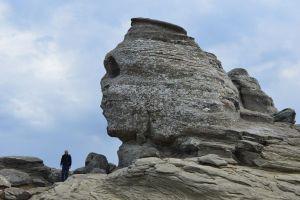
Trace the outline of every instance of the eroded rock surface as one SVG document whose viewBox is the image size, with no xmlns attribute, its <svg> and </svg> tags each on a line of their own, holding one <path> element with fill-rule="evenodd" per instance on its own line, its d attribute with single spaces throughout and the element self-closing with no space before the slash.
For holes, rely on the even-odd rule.
<svg viewBox="0 0 300 200">
<path fill-rule="evenodd" d="M 219 199 L 292 200 L 300 199 L 300 137 L 299 126 L 286 120 L 277 120 L 276 116 L 277 110 L 271 98 L 261 88 L 257 80 L 249 75 L 247 71 L 239 68 L 226 74 L 221 64 L 213 54 L 203 51 L 186 32 L 183 28 L 161 21 L 139 18 L 135 18 L 124 40 L 113 50 L 107 54 L 104 62 L 106 73 L 101 82 L 103 97 L 101 105 L 108 123 L 107 131 L 110 136 L 117 137 L 123 142 L 118 151 L 120 169 L 108 175 L 98 174 L 73 175 L 66 182 L 56 184 L 49 190 L 33 197 L 32 199 L 117 199 L 150 199 L 179 199 L 202 199 L 215 200 Z"/>
<path fill-rule="evenodd" d="M 108 121 L 108 135 L 120 138 L 123 142 L 118 152 L 120 167 L 130 165 L 136 158 L 151 157 L 172 157 L 183 158 L 195 156 L 204 156 L 208 154 L 215 154 L 228 160 L 247 165 L 284 171 L 299 171 L 299 132 L 288 124 L 286 120 L 278 120 L 276 116 L 277 110 L 272 99 L 264 92 L 256 79 L 250 76 L 246 70 L 240 68 L 234 69 L 227 74 L 223 69 L 221 64 L 213 54 L 203 51 L 186 32 L 183 28 L 160 21 L 140 18 L 135 18 L 124 40 L 113 50 L 107 54 L 104 63 L 106 73 L 101 82 L 103 97 L 101 106 Z M 260 147 L 260 152 L 254 149 Z"/>
<path fill-rule="evenodd" d="M 74 175 L 64 183 L 60 183 L 48 191 L 33 197 L 32 200 L 38 200 L 73 199 L 77 200 L 88 199 L 123 200 L 123 199 L 140 200 L 169 200 L 185 200 L 183 199 L 194 200 L 204 199 L 208 200 L 231 199 L 282 200 L 295 200 L 300 198 L 300 174 L 289 174 L 277 172 L 270 172 L 243 166 L 228 165 L 221 168 L 206 165 L 202 165 L 190 159 L 179 159 L 171 158 L 165 159 L 153 158 L 149 158 L 139 159 L 133 164 L 126 168 L 120 169 L 109 175 L 98 175 L 94 174 L 84 175 Z"/>
<path fill-rule="evenodd" d="M 52 170 L 48 167 L 44 165 L 42 160 L 38 158 L 34 157 L 18 156 L 8 156 L 6 157 L 0 157 L 0 174 L 6 177 L 10 181 L 13 186 L 23 186 L 27 185 L 40 186 L 44 186 L 51 185 L 55 180 L 51 178 L 52 174 Z"/>
<path fill-rule="evenodd" d="M 180 138 L 186 136 L 189 129 L 202 126 L 219 126 L 226 127 L 236 122 L 239 116 L 238 109 L 239 94 L 235 86 L 222 68 L 220 63 L 214 55 L 201 50 L 192 37 L 188 36 L 183 28 L 163 22 L 146 19 L 136 18 L 132 20 L 132 25 L 125 37 L 124 41 L 113 50 L 107 54 L 104 63 L 107 72 L 101 82 L 103 97 L 101 106 L 108 121 L 108 134 L 121 139 L 124 143 L 119 151 L 120 159 L 120 166 L 127 166 L 132 160 L 127 159 L 148 156 L 152 156 L 157 151 L 163 156 L 175 154 L 179 151 L 169 148 L 165 151 L 159 147 L 180 142 Z M 134 155 L 128 155 L 125 161 L 122 156 L 127 149 L 133 149 L 137 144 L 141 150 L 133 151 Z M 151 152 L 146 151 L 151 148 Z"/>
</svg>

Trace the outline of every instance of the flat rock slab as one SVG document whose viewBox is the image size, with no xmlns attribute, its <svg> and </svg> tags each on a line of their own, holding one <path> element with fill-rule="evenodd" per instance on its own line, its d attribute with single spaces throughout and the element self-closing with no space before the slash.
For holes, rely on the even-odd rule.
<svg viewBox="0 0 300 200">
<path fill-rule="evenodd" d="M 12 186 L 19 186 L 26 185 L 32 183 L 32 180 L 30 176 L 26 173 L 18 170 L 12 169 L 4 169 L 0 170 L 0 175 L 1 175 L 6 178 L 6 180 L 10 182 Z"/>
<path fill-rule="evenodd" d="M 217 155 L 213 154 L 209 154 L 198 158 L 198 162 L 201 164 L 203 164 L 212 165 L 218 167 L 227 166 L 228 164 L 228 162 L 224 159 Z"/>
<path fill-rule="evenodd" d="M 186 160 L 171 158 L 166 159 L 150 158 L 139 159 L 133 164 L 126 168 L 120 169 L 108 175 L 95 174 L 75 175 L 71 176 L 67 181 L 57 184 L 51 189 L 38 195 L 33 196 L 31 200 L 39 200 L 41 199 L 54 200 L 58 199 L 63 200 L 101 199 L 106 200 L 121 200 L 125 199 L 136 200 L 179 200 L 183 199 L 194 200 L 204 199 L 213 200 L 251 199 L 272 200 L 300 200 L 299 188 L 300 184 L 299 177 L 292 174 L 265 171 L 243 166 L 234 166 L 230 165 L 222 168 L 198 164 L 197 162 L 198 158 Z"/>
<path fill-rule="evenodd" d="M 8 188 L 4 190 L 4 200 L 28 200 L 31 196 L 31 194 L 25 190 L 24 189 L 11 187 L 12 188 Z"/>
</svg>

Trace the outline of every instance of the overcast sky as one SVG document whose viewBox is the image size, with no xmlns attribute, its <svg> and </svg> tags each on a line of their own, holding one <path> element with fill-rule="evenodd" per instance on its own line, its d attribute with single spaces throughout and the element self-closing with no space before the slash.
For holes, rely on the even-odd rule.
<svg viewBox="0 0 300 200">
<path fill-rule="evenodd" d="M 131 0 L 127 1 L 81 0 L 25 0 L 0 0 L 0 156 L 9 155 L 26 155 L 37 156 L 43 159 L 48 166 L 58 167 L 61 153 L 68 148 L 73 157 L 74 163 L 73 168 L 84 165 L 85 156 L 90 152 L 97 152 L 106 155 L 111 162 L 117 163 L 117 150 L 120 143 L 118 139 L 107 136 L 106 129 L 106 121 L 99 106 L 101 100 L 100 79 L 104 74 L 103 59 L 106 53 L 121 42 L 130 25 L 130 18 L 135 17 L 147 17 L 175 23 L 185 28 L 190 36 L 194 37 L 203 50 L 213 52 L 221 60 L 226 71 L 236 67 L 244 67 L 259 81 L 264 91 L 273 98 L 278 109 L 290 107 L 300 112 L 300 17 L 299 13 L 300 1 L 296 0 L 189 0 Z"/>
</svg>

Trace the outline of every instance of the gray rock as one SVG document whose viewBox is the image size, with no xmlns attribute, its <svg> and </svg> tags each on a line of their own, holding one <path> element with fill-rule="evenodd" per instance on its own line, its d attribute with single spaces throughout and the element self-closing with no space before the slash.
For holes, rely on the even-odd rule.
<svg viewBox="0 0 300 200">
<path fill-rule="evenodd" d="M 275 123 L 276 122 L 285 122 L 293 124 L 295 124 L 295 120 L 296 114 L 295 110 L 291 109 L 292 108 L 288 108 L 283 110 L 279 112 L 278 112 L 273 115 Z"/>
<path fill-rule="evenodd" d="M 146 143 L 142 145 L 137 144 L 134 142 L 126 142 L 121 145 L 118 151 L 119 161 L 119 167 L 122 167 L 130 165 L 132 162 L 139 158 L 152 157 L 159 157 L 160 155 L 159 151 L 149 143 Z"/>
<path fill-rule="evenodd" d="M 214 166 L 218 167 L 227 166 L 228 164 L 228 162 L 222 158 L 217 155 L 213 154 L 209 154 L 198 158 L 198 162 L 205 165 L 205 164 Z"/>
<path fill-rule="evenodd" d="M 106 172 L 109 168 L 109 165 L 106 157 L 103 155 L 95 153 L 89 153 L 85 161 L 85 166 L 89 168 L 93 168 L 91 169 L 97 168 L 104 169 Z"/>
<path fill-rule="evenodd" d="M 11 187 L 11 183 L 2 175 L 0 175 L 0 190 L 3 189 L 10 187 Z"/>
<path fill-rule="evenodd" d="M 9 156 L 5 157 L 0 157 L 0 164 L 1 168 L 0 169 L 14 169 L 21 172 L 28 174 L 32 179 L 39 179 L 45 183 L 46 185 L 50 185 L 52 183 L 49 177 L 51 173 L 51 169 L 43 164 L 43 161 L 40 159 L 35 157 L 19 156 Z"/>
<path fill-rule="evenodd" d="M 260 86 L 258 82 L 255 78 L 249 76 L 248 72 L 244 69 L 240 68 L 236 68 L 227 73 L 229 74 L 228 75 L 236 86 L 238 88 L 240 96 L 240 103 L 243 107 L 244 108 L 249 110 L 254 111 L 270 114 L 277 112 L 277 110 L 274 105 L 272 98 L 268 96 L 262 91 Z"/>
<path fill-rule="evenodd" d="M 22 186 L 27 185 L 32 183 L 32 178 L 26 173 L 18 170 L 12 169 L 3 169 L 1 170 L 0 171 L 0 175 L 4 176 L 11 184 L 13 186 Z"/>
<path fill-rule="evenodd" d="M 95 173 L 109 173 L 110 167 L 106 157 L 103 155 L 95 153 L 89 153 L 87 157 L 85 162 L 85 166 L 83 167 L 77 168 L 79 169 L 74 170 L 74 174 L 78 174 Z"/>
<path fill-rule="evenodd" d="M 104 63 L 106 74 L 102 79 L 101 84 L 103 95 L 101 106 L 108 123 L 108 135 L 117 137 L 125 143 L 130 142 L 141 146 L 142 151 L 143 144 L 147 142 L 155 149 L 155 146 L 162 147 L 166 144 L 174 143 L 175 139 L 181 136 L 186 128 L 207 125 L 229 126 L 239 118 L 238 108 L 239 95 L 238 91 L 223 69 L 220 63 L 214 55 L 201 50 L 192 37 L 188 37 L 184 29 L 167 23 L 149 19 L 136 18 L 132 20 L 132 25 L 125 37 L 124 41 L 106 55 Z M 124 148 L 122 146 L 119 151 L 120 166 L 128 165 L 135 159 L 139 157 L 138 153 L 132 154 L 126 158 L 122 152 Z M 180 152 L 165 152 L 161 147 L 159 153 L 163 156 L 172 154 L 179 156 Z"/>
<path fill-rule="evenodd" d="M 31 194 L 25 190 L 24 189 L 11 187 L 12 188 L 8 188 L 4 190 L 4 199 L 7 200 L 28 200 L 31 196 Z"/>
<path fill-rule="evenodd" d="M 74 170 L 74 174 L 84 174 L 88 173 L 88 169 L 85 167 L 82 167 L 78 168 Z"/>
<path fill-rule="evenodd" d="M 298 185 L 300 177 L 296 174 L 289 176 L 284 173 L 269 171 L 265 171 L 245 166 L 231 166 L 220 168 L 198 164 L 192 161 L 172 158 L 165 159 L 153 158 L 143 158 L 138 160 L 127 168 L 120 169 L 108 175 L 95 174 L 79 175 L 72 176 L 65 182 L 56 186 L 52 189 L 32 197 L 32 200 L 48 199 L 51 200 L 57 199 L 66 200 L 71 198 L 77 200 L 92 198 L 95 199 L 109 199 L 120 200 L 124 199 L 139 200 L 147 200 L 149 199 L 162 200 L 187 199 L 192 200 L 204 199 L 215 200 L 222 199 L 226 200 L 237 199 L 252 199 L 275 200 L 280 200 L 284 199 L 295 200 L 299 199 L 299 194 Z"/>
<path fill-rule="evenodd" d="M 103 174 L 107 174 L 107 171 L 103 169 L 99 168 L 94 168 L 88 173 L 96 173 L 97 174 L 98 173 Z"/>
</svg>

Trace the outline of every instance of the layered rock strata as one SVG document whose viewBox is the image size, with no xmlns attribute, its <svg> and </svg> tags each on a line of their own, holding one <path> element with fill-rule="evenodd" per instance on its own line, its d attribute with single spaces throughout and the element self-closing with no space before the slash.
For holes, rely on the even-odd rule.
<svg viewBox="0 0 300 200">
<path fill-rule="evenodd" d="M 155 20 L 140 18 L 134 18 L 130 28 L 123 41 L 114 49 L 106 55 L 104 62 L 106 73 L 101 82 L 103 97 L 101 106 L 108 123 L 108 135 L 118 137 L 123 143 L 118 151 L 120 168 L 129 165 L 136 159 L 144 157 L 173 157 L 182 158 L 200 156 L 213 153 L 225 158 L 230 162 L 262 168 L 274 169 L 282 171 L 299 171 L 300 167 L 299 146 L 299 132 L 292 126 L 284 120 L 275 120 L 277 111 L 272 99 L 261 88 L 257 80 L 249 75 L 245 69 L 238 68 L 231 71 L 227 74 L 223 69 L 221 63 L 213 54 L 203 51 L 187 33 L 183 28 L 168 23 Z"/>
</svg>

